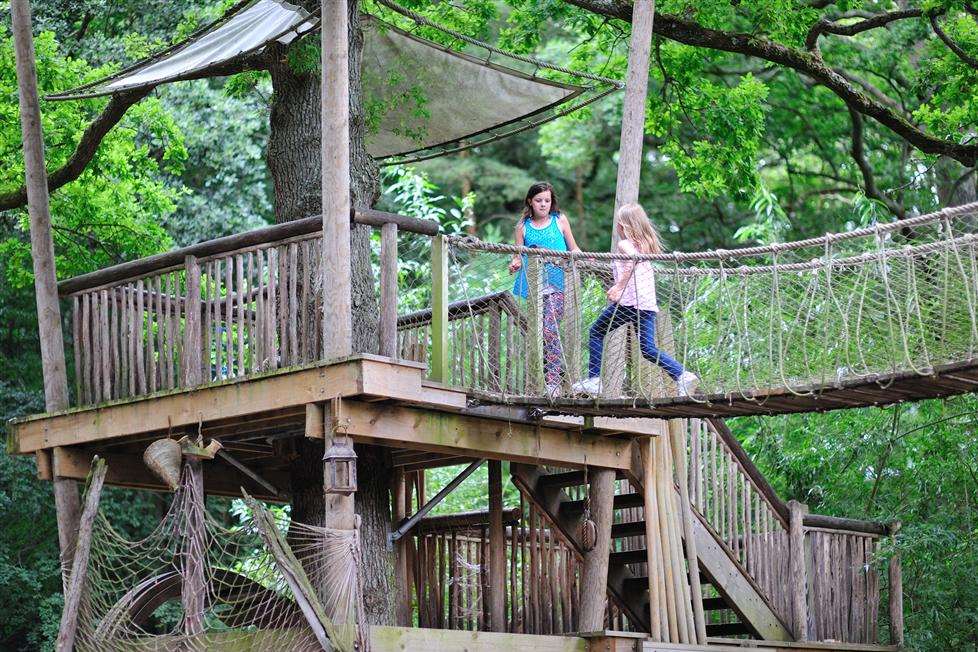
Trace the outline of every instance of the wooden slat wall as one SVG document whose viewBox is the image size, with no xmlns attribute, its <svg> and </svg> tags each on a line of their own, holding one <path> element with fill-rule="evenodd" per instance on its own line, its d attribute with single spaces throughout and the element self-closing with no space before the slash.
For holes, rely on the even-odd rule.
<svg viewBox="0 0 978 652">
<path fill-rule="evenodd" d="M 855 643 L 878 643 L 879 587 L 879 540 L 875 535 L 808 528 L 806 532 L 806 547 L 812 572 L 809 576 L 809 633 L 817 640 L 831 639 Z"/>
<path fill-rule="evenodd" d="M 577 631 L 579 607 L 581 560 L 540 511 L 521 495 L 521 517 L 518 524 L 505 528 L 506 585 L 505 608 L 507 632 L 534 634 L 563 634 Z M 484 562 L 488 555 L 488 535 L 483 527 L 418 534 L 415 538 L 417 552 L 411 558 L 414 582 L 412 593 L 416 598 L 418 625 L 424 627 L 483 631 L 487 629 L 488 589 L 487 566 Z M 627 630 L 630 626 L 626 618 L 610 599 L 605 621 L 610 629 Z"/>
</svg>

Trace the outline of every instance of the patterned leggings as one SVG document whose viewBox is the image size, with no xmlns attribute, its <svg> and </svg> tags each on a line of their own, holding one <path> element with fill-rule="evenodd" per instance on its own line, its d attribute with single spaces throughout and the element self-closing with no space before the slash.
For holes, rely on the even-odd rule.
<svg viewBox="0 0 978 652">
<path fill-rule="evenodd" d="M 559 325 L 564 313 L 564 292 L 552 292 L 543 296 L 543 341 L 545 382 L 548 387 L 557 386 L 561 384 L 563 374 L 562 359 L 562 350 L 559 331 Z"/>
</svg>

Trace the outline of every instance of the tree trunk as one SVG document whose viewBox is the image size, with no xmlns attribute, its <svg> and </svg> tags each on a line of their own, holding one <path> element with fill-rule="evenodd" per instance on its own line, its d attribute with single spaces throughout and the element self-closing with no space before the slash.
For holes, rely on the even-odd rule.
<svg viewBox="0 0 978 652">
<path fill-rule="evenodd" d="M 296 73 L 288 63 L 287 48 L 278 45 L 270 54 L 269 66 L 274 90 L 267 160 L 274 187 L 276 221 L 282 223 L 321 213 L 320 104 L 320 76 L 317 70 Z M 357 444 L 359 489 L 356 495 L 356 511 L 360 515 L 363 547 L 363 590 L 368 621 L 372 624 L 394 625 L 393 555 L 387 551 L 386 538 L 391 522 L 389 480 L 392 470 L 385 449 Z M 365 126 L 360 70 L 363 39 L 356 2 L 351 2 L 350 41 L 351 193 L 353 206 L 370 207 L 379 195 L 379 169 L 364 148 Z M 376 352 L 378 344 L 377 304 L 370 261 L 370 227 L 356 226 L 351 231 L 353 350 L 359 352 Z M 296 455 L 289 467 L 293 497 L 292 519 L 312 525 L 322 525 L 324 512 L 322 441 L 296 439 Z M 318 1 L 303 0 L 309 11 L 317 9 Z"/>
</svg>

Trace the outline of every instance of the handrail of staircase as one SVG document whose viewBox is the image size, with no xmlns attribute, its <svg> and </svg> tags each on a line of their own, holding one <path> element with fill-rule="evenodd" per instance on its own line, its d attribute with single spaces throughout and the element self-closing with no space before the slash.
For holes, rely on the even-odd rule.
<svg viewBox="0 0 978 652">
<path fill-rule="evenodd" d="M 772 506 L 785 521 L 789 521 L 789 511 L 787 503 L 780 498 L 774 489 L 753 462 L 722 419 L 709 419 L 710 423 L 726 444 L 740 465 Z M 803 526 L 857 532 L 881 536 L 890 534 L 890 525 L 879 522 L 809 513 L 804 515 Z"/>
</svg>

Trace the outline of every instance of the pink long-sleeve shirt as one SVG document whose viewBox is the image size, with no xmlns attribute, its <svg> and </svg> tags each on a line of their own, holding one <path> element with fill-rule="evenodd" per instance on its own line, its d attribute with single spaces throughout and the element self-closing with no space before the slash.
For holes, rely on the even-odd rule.
<svg viewBox="0 0 978 652">
<path fill-rule="evenodd" d="M 614 280 L 616 284 L 623 278 L 627 279 L 618 305 L 634 307 L 639 310 L 645 310 L 658 311 L 654 272 L 650 261 L 615 260 L 613 270 Z M 629 239 L 621 239 L 617 246 L 617 252 L 632 255 L 637 255 L 641 253 Z"/>
</svg>

